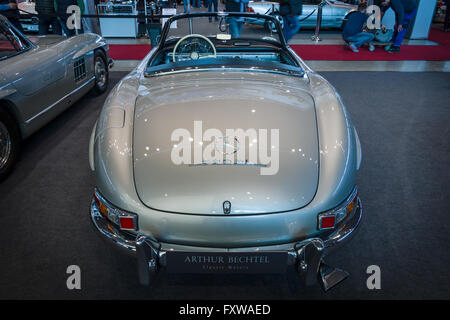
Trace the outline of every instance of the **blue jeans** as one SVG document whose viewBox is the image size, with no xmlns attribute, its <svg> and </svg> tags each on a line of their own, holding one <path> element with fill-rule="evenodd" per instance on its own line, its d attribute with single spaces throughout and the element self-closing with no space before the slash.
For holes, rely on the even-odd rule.
<svg viewBox="0 0 450 320">
<path fill-rule="evenodd" d="M 283 30 L 282 30 L 286 43 L 298 32 L 300 28 L 300 24 L 298 18 L 298 16 L 286 15 L 288 16 L 283 16 Z"/>
<path fill-rule="evenodd" d="M 229 29 L 230 33 L 232 38 L 240 38 L 241 33 L 243 24 L 243 21 L 237 20 L 240 18 L 236 18 L 230 17 L 229 19 L 228 17 Z"/>
<path fill-rule="evenodd" d="M 189 1 L 191 5 L 190 6 L 192 10 L 192 7 L 195 7 L 195 2 L 196 0 L 187 0 L 183 0 L 184 9 L 184 13 L 187 13 L 187 7 L 188 1 Z M 198 1 L 199 1 L 201 0 L 197 0 Z"/>
<path fill-rule="evenodd" d="M 193 7 L 200 8 L 201 8 L 201 4 L 200 0 L 193 0 Z"/>
<path fill-rule="evenodd" d="M 208 0 L 208 12 L 218 12 L 218 0 Z M 214 6 L 214 11 L 212 11 L 212 7 Z"/>
<path fill-rule="evenodd" d="M 405 13 L 404 17 L 403 26 L 402 24 L 403 29 L 401 32 L 397 32 L 399 31 L 395 28 L 394 34 L 392 40 L 394 46 L 401 46 L 403 40 L 407 30 L 410 22 L 414 17 L 416 14 L 417 10 L 414 10 L 414 11 L 408 14 L 409 13 Z"/>
<path fill-rule="evenodd" d="M 352 42 L 352 44 L 356 47 L 360 47 L 369 42 L 373 40 L 375 36 L 373 35 L 375 34 L 364 32 L 362 32 L 355 35 L 351 36 L 350 36 L 344 39 L 345 41 Z"/>
</svg>

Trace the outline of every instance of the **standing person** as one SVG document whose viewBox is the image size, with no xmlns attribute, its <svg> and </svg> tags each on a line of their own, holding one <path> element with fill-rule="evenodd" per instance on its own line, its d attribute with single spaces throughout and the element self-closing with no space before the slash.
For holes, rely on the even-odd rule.
<svg viewBox="0 0 450 320">
<path fill-rule="evenodd" d="M 13 25 L 21 32 L 23 32 L 23 29 L 19 20 L 19 12 L 16 0 L 0 0 L 0 14 L 4 15 L 12 25 Z"/>
<path fill-rule="evenodd" d="M 207 0 L 208 2 L 208 12 L 212 12 L 212 8 L 214 5 L 214 12 L 218 12 L 218 0 Z M 212 20 L 212 17 L 209 17 L 209 22 L 213 21 Z M 216 15 L 215 20 L 216 22 L 218 19 Z"/>
<path fill-rule="evenodd" d="M 35 9 L 39 15 L 39 35 L 45 35 L 49 33 L 49 28 L 51 24 L 54 35 L 55 34 L 62 34 L 61 26 L 57 17 L 51 16 L 56 14 L 54 6 L 54 0 L 35 0 Z"/>
<path fill-rule="evenodd" d="M 354 52 L 359 52 L 358 48 L 371 41 L 374 39 L 374 34 L 362 31 L 365 23 L 366 23 L 369 16 L 366 14 L 367 4 L 362 2 L 358 7 L 358 11 L 354 12 L 350 14 L 343 30 L 343 38 L 349 45 L 350 49 Z M 369 48 L 370 51 L 374 51 L 374 46 L 370 43 Z"/>
<path fill-rule="evenodd" d="M 381 4 L 387 8 L 391 7 L 395 13 L 396 19 L 396 23 L 394 27 L 394 34 L 392 39 L 393 45 L 391 46 L 387 46 L 386 50 L 391 53 L 396 53 L 400 52 L 400 48 L 407 29 L 411 21 L 417 13 L 417 5 L 415 0 L 386 0 Z"/>
<path fill-rule="evenodd" d="M 300 27 L 299 17 L 302 12 L 302 0 L 280 0 L 280 13 L 283 19 L 283 34 L 287 44 L 291 38 L 299 31 Z"/>
<path fill-rule="evenodd" d="M 244 21 L 243 17 L 227 17 L 227 21 L 229 25 L 229 30 L 232 38 L 239 38 L 241 34 Z M 248 0 L 226 0 L 225 7 L 225 11 L 228 12 L 245 12 L 245 5 L 250 1 Z"/>
<path fill-rule="evenodd" d="M 193 0 L 193 7 L 197 8 L 201 8 L 201 5 L 200 0 Z"/>
<path fill-rule="evenodd" d="M 188 13 L 188 10 L 187 5 L 190 0 L 182 0 L 184 5 L 184 13 Z"/>
</svg>

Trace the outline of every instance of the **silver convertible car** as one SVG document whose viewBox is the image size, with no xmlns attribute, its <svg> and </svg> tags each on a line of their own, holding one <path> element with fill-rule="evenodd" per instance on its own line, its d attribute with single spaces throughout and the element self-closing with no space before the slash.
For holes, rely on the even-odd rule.
<svg viewBox="0 0 450 320">
<path fill-rule="evenodd" d="M 342 28 L 350 13 L 357 9 L 357 5 L 352 5 L 336 0 L 303 0 L 302 14 L 298 18 L 300 22 L 301 28 L 312 28 L 316 27 L 319 4 L 322 6 L 322 16 L 321 27 L 326 28 Z M 266 1 L 250 1 L 248 5 L 248 12 L 271 15 L 280 21 L 281 25 L 283 25 L 283 20 L 279 12 L 279 1 Z M 263 19 L 248 19 L 247 22 L 250 23 L 264 26 L 267 30 L 275 28 L 274 25 L 268 23 Z"/>
<path fill-rule="evenodd" d="M 353 235 L 361 219 L 362 209 L 354 179 L 361 162 L 361 148 L 357 133 L 340 97 L 328 82 L 309 68 L 285 42 L 278 22 L 271 16 L 256 16 L 277 24 L 277 33 L 260 34 L 241 22 L 252 14 L 222 13 L 200 13 L 171 17 L 165 25 L 159 43 L 130 74 L 120 81 L 108 96 L 91 136 L 89 151 L 90 166 L 96 178 L 96 188 L 91 202 L 90 213 L 94 226 L 104 238 L 136 256 L 140 283 L 150 284 L 161 268 L 173 273 L 281 273 L 294 266 L 307 284 L 315 284 L 318 276 L 325 291 L 347 277 L 347 272 L 324 263 L 324 257 Z M 241 23 L 241 33 L 232 35 L 221 26 Z M 216 23 L 207 21 L 214 15 L 219 19 Z"/>
<path fill-rule="evenodd" d="M 22 34 L 9 23 L 7 19 L 0 15 L 0 181 L 6 177 L 13 167 L 19 153 L 21 141 L 29 136 L 63 111 L 85 94 L 91 90 L 97 93 L 102 93 L 106 91 L 108 83 L 108 70 L 114 62 L 109 58 L 109 48 L 105 41 L 100 36 L 93 34 L 84 34 L 69 38 L 58 36 L 44 36 L 29 38 Z"/>
</svg>

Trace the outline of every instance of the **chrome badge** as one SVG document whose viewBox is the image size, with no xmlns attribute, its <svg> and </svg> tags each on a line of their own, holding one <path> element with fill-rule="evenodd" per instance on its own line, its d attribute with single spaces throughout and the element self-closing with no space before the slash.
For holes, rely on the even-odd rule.
<svg viewBox="0 0 450 320">
<path fill-rule="evenodd" d="M 223 204 L 223 210 L 224 214 L 230 214 L 231 210 L 231 202 L 227 200 L 228 201 L 224 201 Z"/>
</svg>

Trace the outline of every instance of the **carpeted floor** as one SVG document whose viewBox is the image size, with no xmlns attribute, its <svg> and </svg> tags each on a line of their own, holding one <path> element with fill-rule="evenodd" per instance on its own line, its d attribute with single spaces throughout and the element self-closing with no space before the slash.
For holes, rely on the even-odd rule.
<svg viewBox="0 0 450 320">
<path fill-rule="evenodd" d="M 218 299 L 340 299 L 345 298 L 368 299 L 450 298 L 448 267 L 450 263 L 450 229 L 448 222 L 450 191 L 449 184 L 450 143 L 449 134 L 450 112 L 450 73 L 393 73 L 324 73 L 324 75 L 340 92 L 359 133 L 363 150 L 363 163 L 357 179 L 364 208 L 364 219 L 359 231 L 352 242 L 328 259 L 329 264 L 349 270 L 351 276 L 337 287 L 325 294 L 317 287 L 304 288 L 295 281 L 295 273 L 279 276 L 266 275 L 260 276 L 239 275 L 227 276 L 176 276 L 162 273 L 152 288 L 141 287 L 138 283 L 134 259 L 120 254 L 106 245 L 94 231 L 88 216 L 88 208 L 94 184 L 88 164 L 88 144 L 90 133 L 106 95 L 94 98 L 86 97 L 25 142 L 21 158 L 12 175 L 0 185 L 0 275 L 0 298 L 16 299 L 31 298 L 77 299 L 81 298 Z M 69 291 L 66 287 L 66 267 L 73 264 L 80 266 L 82 271 L 82 289 Z M 381 269 L 381 290 L 368 290 L 366 286 L 366 270 L 369 265 L 378 265 Z M 112 72 L 111 88 L 125 74 Z"/>
</svg>

